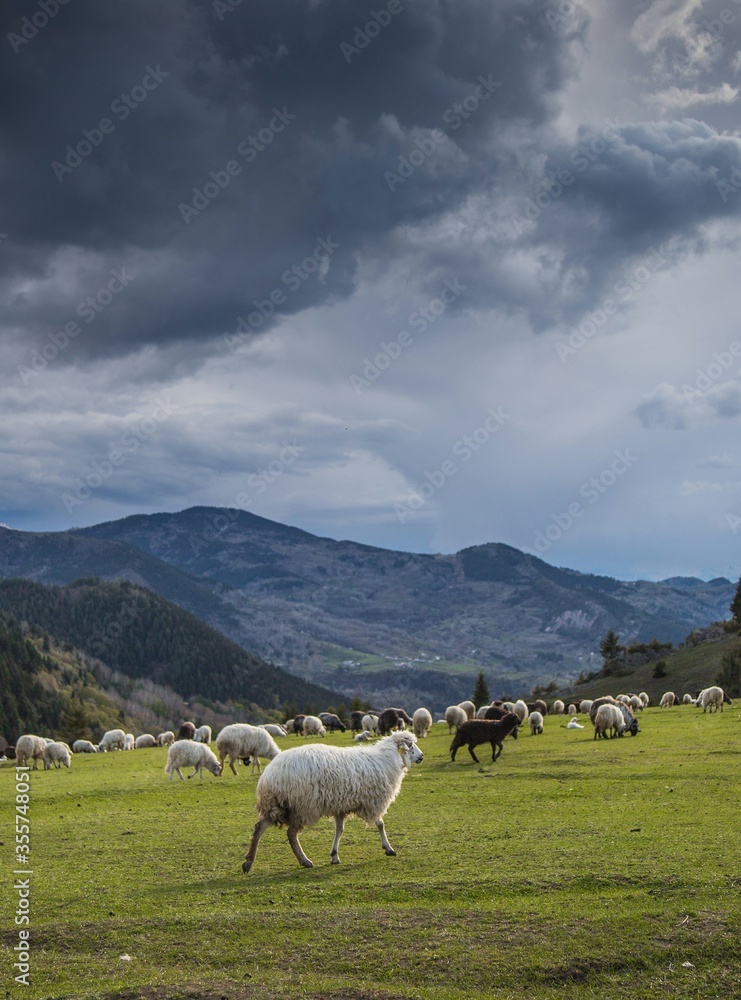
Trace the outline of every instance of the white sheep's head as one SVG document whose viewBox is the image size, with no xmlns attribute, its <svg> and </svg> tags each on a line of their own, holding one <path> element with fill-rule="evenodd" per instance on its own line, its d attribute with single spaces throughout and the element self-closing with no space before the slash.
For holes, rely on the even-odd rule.
<svg viewBox="0 0 741 1000">
<path fill-rule="evenodd" d="M 399 732 L 392 735 L 392 738 L 396 743 L 405 768 L 409 768 L 412 763 L 419 763 L 424 759 L 424 755 L 417 745 L 416 737 L 412 733 L 406 732 Z"/>
</svg>

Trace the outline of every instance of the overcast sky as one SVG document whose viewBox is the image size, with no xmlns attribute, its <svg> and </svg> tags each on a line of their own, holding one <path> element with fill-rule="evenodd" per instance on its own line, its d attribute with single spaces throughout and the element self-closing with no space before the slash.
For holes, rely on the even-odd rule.
<svg viewBox="0 0 741 1000">
<path fill-rule="evenodd" d="M 0 520 L 21 530 L 54 530 L 193 505 L 235 506 L 315 533 L 404 550 L 441 553 L 495 540 L 535 553 L 554 564 L 631 579 L 685 575 L 738 577 L 741 534 L 741 245 L 741 1 L 593 0 L 378 0 L 127 0 L 10 0 L 3 30 L 0 249 Z"/>
</svg>

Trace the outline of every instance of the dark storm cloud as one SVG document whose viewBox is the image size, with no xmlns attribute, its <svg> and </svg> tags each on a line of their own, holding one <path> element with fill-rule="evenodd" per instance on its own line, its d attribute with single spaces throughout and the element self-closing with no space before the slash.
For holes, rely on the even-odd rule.
<svg viewBox="0 0 741 1000">
<path fill-rule="evenodd" d="M 490 139 L 515 121 L 536 126 L 549 120 L 554 100 L 570 71 L 569 41 L 547 25 L 545 3 L 418 0 L 388 5 L 377 35 L 366 46 L 357 31 L 372 19 L 366 2 L 249 2 L 233 8 L 174 0 L 121 3 L 74 0 L 41 27 L 38 4 L 24 3 L 6 23 L 0 83 L 6 96 L 0 119 L 2 130 L 3 229 L 10 234 L 0 257 L 5 325 L 26 349 L 80 316 L 83 301 L 104 289 L 114 268 L 128 267 L 135 277 L 120 296 L 95 313 L 94 328 L 83 329 L 62 360 L 125 352 L 143 345 L 230 333 L 254 298 L 264 301 L 273 290 L 284 314 L 352 290 L 358 252 L 401 224 L 436 217 L 491 180 L 498 170 Z M 340 245 L 321 270 L 290 283 L 283 277 L 313 252 L 320 237 Z M 401 156 L 424 157 L 410 182 L 390 184 L 387 172 L 398 172 Z M 450 109 L 465 99 L 474 111 L 462 118 Z"/>
</svg>

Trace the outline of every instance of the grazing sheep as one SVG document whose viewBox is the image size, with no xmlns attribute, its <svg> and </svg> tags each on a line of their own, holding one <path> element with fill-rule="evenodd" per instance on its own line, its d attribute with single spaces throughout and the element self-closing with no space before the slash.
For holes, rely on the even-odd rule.
<svg viewBox="0 0 741 1000">
<path fill-rule="evenodd" d="M 294 732 L 299 735 L 304 735 L 304 721 L 307 715 L 303 714 L 300 714 L 295 716 L 293 721 L 294 725 Z"/>
<path fill-rule="evenodd" d="M 365 713 L 359 710 L 353 710 L 350 714 L 350 728 L 353 733 L 360 732 L 362 731 L 362 721 Z"/>
<path fill-rule="evenodd" d="M 527 705 L 522 699 L 518 699 L 515 703 L 512 711 L 517 715 L 521 725 L 527 720 L 529 713 Z"/>
<path fill-rule="evenodd" d="M 43 759 L 45 771 L 49 769 L 53 766 L 58 769 L 62 766 L 69 768 L 71 763 L 70 753 L 70 749 L 65 742 L 54 742 L 47 744 Z"/>
<path fill-rule="evenodd" d="M 221 730 L 216 739 L 216 745 L 222 770 L 227 756 L 229 756 L 229 765 L 233 773 L 237 775 L 235 762 L 240 759 L 244 760 L 251 759 L 253 774 L 255 769 L 261 771 L 260 756 L 271 761 L 282 752 L 268 732 L 260 727 L 241 723 L 237 723 L 226 726 Z"/>
<path fill-rule="evenodd" d="M 449 728 L 449 733 L 452 733 L 453 727 L 457 728 L 468 720 L 465 711 L 459 706 L 449 706 L 445 712 L 445 721 Z"/>
<path fill-rule="evenodd" d="M 72 743 L 72 749 L 73 753 L 98 753 L 98 747 L 94 745 L 91 741 L 83 739 L 78 739 Z"/>
<path fill-rule="evenodd" d="M 624 732 L 629 732 L 633 736 L 637 734 L 640 730 L 636 717 L 633 714 L 631 708 L 623 703 L 618 706 L 623 714 L 624 728 Z"/>
<path fill-rule="evenodd" d="M 267 724 L 260 724 L 258 728 L 262 728 L 274 738 L 281 738 L 287 736 L 287 731 L 282 725 L 269 723 Z"/>
<path fill-rule="evenodd" d="M 344 733 L 347 728 L 340 718 L 334 713 L 325 712 L 318 715 L 319 719 L 326 730 L 333 732 L 337 729 Z"/>
<path fill-rule="evenodd" d="M 553 702 L 552 710 L 553 714 L 564 714 L 565 710 L 565 705 L 563 701 L 558 699 Z"/>
<path fill-rule="evenodd" d="M 620 736 L 625 728 L 623 714 L 617 704 L 606 703 L 599 706 L 593 720 L 593 723 L 595 728 L 594 739 L 603 738 L 607 738 L 607 731 L 611 729 L 611 737 Z"/>
<path fill-rule="evenodd" d="M 369 732 L 378 733 L 378 717 L 369 713 L 363 716 L 362 723 L 362 732 Z"/>
<path fill-rule="evenodd" d="M 126 733 L 124 740 L 124 750 L 129 750 L 134 749 L 135 743 L 135 739 L 132 733 Z"/>
<path fill-rule="evenodd" d="M 402 729 L 406 726 L 412 726 L 413 720 L 403 708 L 398 708 L 398 706 L 395 710 L 399 718 L 404 724 L 399 727 Z"/>
<path fill-rule="evenodd" d="M 312 715 L 308 715 L 304 717 L 303 732 L 304 736 L 313 736 L 326 737 L 326 730 L 320 718 Z"/>
<path fill-rule="evenodd" d="M 492 748 L 492 763 L 501 755 L 503 741 L 507 735 L 514 734 L 520 723 L 519 717 L 514 713 L 508 713 L 499 721 L 481 720 L 468 720 L 459 726 L 450 746 L 451 760 L 455 761 L 457 750 L 462 746 L 466 745 L 473 760 L 480 763 L 474 752 L 476 746 L 486 743 L 490 743 Z"/>
<path fill-rule="evenodd" d="M 202 725 L 196 729 L 193 739 L 197 742 L 209 745 L 212 740 L 212 731 L 210 725 Z"/>
<path fill-rule="evenodd" d="M 515 703 L 509 700 L 501 701 L 494 702 L 494 705 L 505 709 L 509 712 L 514 712 Z"/>
<path fill-rule="evenodd" d="M 578 714 L 578 710 L 575 704 L 571 703 L 568 707 L 567 712 L 569 715 L 574 716 Z"/>
<path fill-rule="evenodd" d="M 195 735 L 196 729 L 195 724 L 189 721 L 185 721 L 180 724 L 177 736 L 177 740 L 188 739 L 193 740 Z"/>
<path fill-rule="evenodd" d="M 528 719 L 532 736 L 533 735 L 542 734 L 544 730 L 544 722 L 542 714 L 538 710 L 530 712 Z"/>
<path fill-rule="evenodd" d="M 33 761 L 33 769 L 38 769 L 38 759 L 43 761 L 47 745 L 45 739 L 31 734 L 25 734 L 18 738 L 16 745 L 16 758 L 19 766 L 27 766 L 27 762 L 32 759 Z"/>
<path fill-rule="evenodd" d="M 427 737 L 432 725 L 432 716 L 428 709 L 421 707 L 413 713 L 413 730 L 415 735 L 418 739 Z"/>
<path fill-rule="evenodd" d="M 643 704 L 644 708 L 648 706 L 650 702 L 649 695 L 645 692 L 641 692 L 638 696 Z"/>
<path fill-rule="evenodd" d="M 258 819 L 242 869 L 247 874 L 253 865 L 260 839 L 269 825 L 287 826 L 288 841 L 300 865 L 309 869 L 314 866 L 301 847 L 298 834 L 324 816 L 335 818 L 335 836 L 331 854 L 332 865 L 340 862 L 338 849 L 346 818 L 355 815 L 376 826 L 380 833 L 382 846 L 387 856 L 396 854 L 386 837 L 383 816 L 398 794 L 404 777 L 411 764 L 423 761 L 423 756 L 412 733 L 395 732 L 369 747 L 336 747 L 318 744 L 289 749 L 274 760 L 258 781 L 256 792 Z"/>
<path fill-rule="evenodd" d="M 288 720 L 283 724 L 287 734 L 293 734 L 295 731 L 295 723 L 293 719 Z"/>
<path fill-rule="evenodd" d="M 696 699 L 689 693 L 685 693 L 682 699 L 682 703 L 685 705 L 693 704 L 696 703 Z"/>
<path fill-rule="evenodd" d="M 475 718 L 476 713 L 476 709 L 473 702 L 469 700 L 461 701 L 458 706 L 466 712 L 467 719 L 471 720 Z"/>
<path fill-rule="evenodd" d="M 126 733 L 120 729 L 115 729 L 105 732 L 99 744 L 99 750 L 106 752 L 118 749 L 119 751 L 124 749 Z"/>
<path fill-rule="evenodd" d="M 153 735 L 149 734 L 142 734 L 135 739 L 135 749 L 155 747 L 157 743 Z"/>
<path fill-rule="evenodd" d="M 170 746 L 175 740 L 175 733 L 169 730 L 163 732 L 159 734 L 156 738 L 157 745 L 162 746 Z"/>
<path fill-rule="evenodd" d="M 607 704 L 618 706 L 620 704 L 616 699 L 609 695 L 605 696 L 602 696 L 592 701 L 589 713 L 590 720 L 594 725 L 594 720 L 598 710 L 602 705 Z"/>
<path fill-rule="evenodd" d="M 383 736 L 390 734 L 394 730 L 403 730 L 405 727 L 405 723 L 402 717 L 400 717 L 399 712 L 396 708 L 386 708 L 379 714 L 377 726 L 379 734 Z"/>
<path fill-rule="evenodd" d="M 638 695 L 633 695 L 630 697 L 629 708 L 634 712 L 638 711 L 642 712 L 644 708 L 643 702 Z"/>
<path fill-rule="evenodd" d="M 718 709 L 722 712 L 724 703 L 732 704 L 732 700 L 724 691 L 720 686 L 713 686 L 703 690 L 698 697 L 698 707 L 703 707 L 703 714 L 707 711 L 713 712 L 713 707 L 717 713 Z"/>
<path fill-rule="evenodd" d="M 618 694 L 615 700 L 623 703 L 630 707 L 630 696 L 626 694 Z"/>
<path fill-rule="evenodd" d="M 579 705 L 579 714 L 590 714 L 593 701 L 589 699 L 583 699 Z"/>
<path fill-rule="evenodd" d="M 666 707 L 673 707 L 677 702 L 677 697 L 673 692 L 669 691 L 664 693 L 661 698 L 659 707 L 663 708 Z"/>
<path fill-rule="evenodd" d="M 182 781 L 184 779 L 180 767 L 191 766 L 195 769 L 187 778 L 191 778 L 198 773 L 202 781 L 204 767 L 217 777 L 221 774 L 222 766 L 208 745 L 186 738 L 172 743 L 168 749 L 167 761 L 164 770 L 171 782 L 175 771 Z"/>
<path fill-rule="evenodd" d="M 547 704 L 543 699 L 537 699 L 532 703 L 527 705 L 529 713 L 536 711 L 539 712 L 545 717 L 549 712 Z"/>
</svg>

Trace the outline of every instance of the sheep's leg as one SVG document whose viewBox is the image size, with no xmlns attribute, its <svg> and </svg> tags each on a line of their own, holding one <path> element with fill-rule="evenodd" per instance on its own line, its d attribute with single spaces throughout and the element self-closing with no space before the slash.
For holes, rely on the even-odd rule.
<svg viewBox="0 0 741 1000">
<path fill-rule="evenodd" d="M 339 864 L 340 862 L 338 850 L 340 839 L 344 830 L 345 814 L 340 814 L 335 817 L 336 832 L 331 854 L 331 864 Z"/>
<path fill-rule="evenodd" d="M 271 823 L 267 819 L 261 818 L 255 826 L 247 854 L 242 866 L 243 873 L 248 873 L 255 859 L 260 838 Z"/>
<path fill-rule="evenodd" d="M 305 854 L 300 844 L 298 836 L 302 828 L 298 826 L 289 825 L 287 833 L 288 839 L 292 849 L 301 866 L 308 868 L 314 867 L 313 863 Z"/>
<path fill-rule="evenodd" d="M 255 772 L 255 768 L 257 768 L 257 773 L 261 775 L 261 763 L 258 755 L 252 755 L 252 766 L 251 773 L 254 774 Z"/>
<path fill-rule="evenodd" d="M 237 776 L 237 771 L 235 767 L 235 759 L 234 755 L 230 753 L 229 756 L 229 765 L 231 769 L 235 776 Z"/>
<path fill-rule="evenodd" d="M 382 846 L 385 852 L 389 856 L 395 856 L 396 852 L 391 846 L 386 835 L 384 823 L 382 817 L 375 821 L 380 834 Z"/>
<path fill-rule="evenodd" d="M 475 763 L 481 763 L 475 754 L 472 744 L 468 744 L 468 746 L 469 752 Z"/>
<path fill-rule="evenodd" d="M 493 751 L 492 756 L 492 762 L 495 762 L 501 754 L 503 749 L 502 744 L 495 742 L 492 746 Z"/>
<path fill-rule="evenodd" d="M 176 767 L 175 770 L 179 776 L 180 780 L 184 780 L 184 777 L 181 771 L 180 767 Z"/>
</svg>

